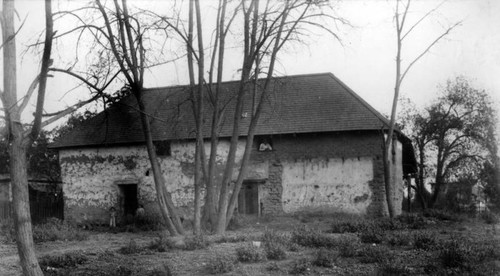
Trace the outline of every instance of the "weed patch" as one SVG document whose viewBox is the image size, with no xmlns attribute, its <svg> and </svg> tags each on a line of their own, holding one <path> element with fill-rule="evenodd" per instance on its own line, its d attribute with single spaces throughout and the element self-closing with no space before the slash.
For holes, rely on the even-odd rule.
<svg viewBox="0 0 500 276">
<path fill-rule="evenodd" d="M 212 274 L 221 274 L 233 271 L 235 267 L 236 260 L 234 256 L 225 254 L 223 255 L 216 255 L 208 262 L 207 267 L 208 272 Z"/>
<path fill-rule="evenodd" d="M 286 254 L 285 246 L 281 243 L 277 242 L 266 242 L 264 245 L 264 249 L 266 253 L 266 257 L 271 260 L 281 260 L 285 259 L 287 255 Z"/>
<path fill-rule="evenodd" d="M 194 236 L 186 238 L 185 243 L 185 248 L 183 249 L 192 251 L 194 250 L 203 249 L 207 248 L 210 244 L 209 242 L 204 235 L 198 235 Z"/>
<path fill-rule="evenodd" d="M 213 242 L 216 243 L 236 243 L 241 242 L 248 241 L 248 240 L 247 236 L 242 235 L 238 235 L 236 236 L 222 236 L 218 238 Z"/>
<path fill-rule="evenodd" d="M 317 250 L 315 253 L 315 257 L 313 261 L 314 266 L 327 267 L 333 267 L 335 262 L 338 258 L 339 257 L 339 253 L 338 252 L 322 248 L 322 249 Z"/>
<path fill-rule="evenodd" d="M 392 246 L 407 246 L 411 244 L 413 239 L 413 238 L 410 234 L 410 233 L 404 231 L 400 231 L 398 232 L 394 232 L 386 236 L 386 240 L 389 245 Z"/>
<path fill-rule="evenodd" d="M 360 245 L 359 240 L 354 237 L 348 236 L 340 239 L 338 245 L 338 249 L 341 257 L 354 257 L 357 255 L 357 251 Z"/>
<path fill-rule="evenodd" d="M 359 232 L 366 228 L 367 226 L 367 222 L 365 221 L 341 221 L 339 222 L 335 222 L 331 224 L 330 232 L 333 233 L 354 233 Z"/>
<path fill-rule="evenodd" d="M 125 255 L 136 254 L 137 254 L 143 251 L 144 249 L 138 246 L 135 240 L 131 239 L 127 245 L 119 249 L 118 252 Z"/>
<path fill-rule="evenodd" d="M 289 271 L 290 274 L 298 275 L 299 274 L 303 274 L 311 270 L 311 267 L 312 265 L 310 260 L 306 258 L 304 258 L 295 260 L 291 263 L 291 267 Z"/>
<path fill-rule="evenodd" d="M 292 232 L 292 236 L 291 240 L 295 243 L 302 246 L 319 248 L 322 247 L 331 248 L 337 246 L 337 241 L 334 237 L 326 235 L 316 230 L 311 229 L 306 227 L 300 227 L 302 228 L 297 228 Z"/>
<path fill-rule="evenodd" d="M 246 245 L 239 247 L 236 249 L 236 253 L 238 261 L 248 263 L 255 263 L 264 260 L 264 255 L 260 248 L 252 245 L 253 244 L 246 244 Z"/>
<path fill-rule="evenodd" d="M 362 248 L 362 249 L 358 251 L 358 256 L 360 257 L 360 261 L 363 263 L 383 263 L 389 260 L 393 259 L 393 255 L 392 251 L 388 248 L 384 246 L 378 245 L 367 245 Z"/>
<path fill-rule="evenodd" d="M 33 238 L 36 243 L 50 241 L 62 240 L 63 241 L 70 241 L 74 240 L 81 241 L 88 239 L 89 236 L 88 233 L 65 222 L 56 218 L 50 218 L 46 223 L 33 226 Z"/>
<path fill-rule="evenodd" d="M 371 226 L 365 229 L 359 233 L 359 237 L 362 243 L 373 243 L 377 244 L 382 242 L 384 239 L 385 235 L 383 230 L 379 227 L 375 225 L 371 225 Z"/>
<path fill-rule="evenodd" d="M 413 242 L 414 246 L 416 249 L 427 250 L 431 250 L 435 248 L 437 244 L 437 241 L 435 236 L 432 232 L 426 231 L 420 231 L 416 233 L 415 233 L 413 238 Z"/>
<path fill-rule="evenodd" d="M 423 212 L 424 217 L 432 218 L 440 220 L 458 222 L 464 221 L 463 217 L 456 213 L 453 213 L 445 210 L 435 209 L 427 209 Z"/>
</svg>

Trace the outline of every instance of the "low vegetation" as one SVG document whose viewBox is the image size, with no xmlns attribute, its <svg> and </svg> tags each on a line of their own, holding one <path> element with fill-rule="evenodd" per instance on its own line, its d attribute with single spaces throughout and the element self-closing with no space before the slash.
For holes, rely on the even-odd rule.
<svg viewBox="0 0 500 276">
<path fill-rule="evenodd" d="M 494 226 L 486 219 L 490 214 L 469 218 L 439 211 L 430 211 L 424 214 L 403 215 L 395 219 L 385 219 L 371 220 L 357 217 L 352 218 L 322 217 L 316 220 L 309 217 L 307 225 L 288 219 L 281 223 L 280 218 L 263 223 L 243 221 L 252 230 L 239 230 L 220 237 L 202 236 L 188 236 L 184 238 L 172 238 L 159 231 L 157 237 L 152 236 L 149 241 L 129 233 L 122 247 L 104 251 L 94 252 L 75 251 L 41 257 L 40 262 L 46 275 L 188 275 L 204 275 L 208 273 L 216 275 L 227 273 L 246 275 L 288 274 L 297 275 L 491 275 L 498 275 L 500 271 L 497 262 L 500 257 L 499 238 Z M 44 237 L 64 238 L 61 232 L 64 227 L 70 227 L 59 221 L 52 221 L 40 228 Z M 83 231 L 88 237 L 93 231 Z M 5 232 L 8 227 L 2 226 L 1 230 Z"/>
</svg>

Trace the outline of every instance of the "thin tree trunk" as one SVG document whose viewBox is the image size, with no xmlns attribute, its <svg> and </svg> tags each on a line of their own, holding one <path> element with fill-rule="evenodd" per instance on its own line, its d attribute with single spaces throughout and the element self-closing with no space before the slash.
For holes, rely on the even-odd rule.
<svg viewBox="0 0 500 276">
<path fill-rule="evenodd" d="M 391 158 L 392 154 L 392 142 L 389 142 L 389 144 L 386 143 L 383 152 L 383 162 L 384 174 L 385 192 L 387 205 L 388 209 L 389 217 L 393 218 L 395 214 L 395 208 L 393 198 L 393 183 L 394 183 L 392 175 L 392 166 L 393 166 Z"/>
<path fill-rule="evenodd" d="M 172 236 L 184 235 L 184 231 L 183 227 L 172 200 L 171 195 L 166 189 L 165 180 L 162 174 L 161 167 L 157 158 L 152 138 L 150 122 L 145 112 L 145 107 L 141 97 L 142 97 L 142 91 L 133 91 L 138 103 L 144 136 L 148 154 L 152 168 L 159 207 L 166 224 L 168 230 Z"/>
<path fill-rule="evenodd" d="M 201 12 L 199 2 L 199 0 L 194 0 L 196 15 L 196 23 L 198 38 L 198 53 L 199 57 L 198 64 L 198 80 L 197 93 L 193 100 L 197 103 L 195 115 L 197 127 L 196 136 L 195 169 L 195 191 L 194 230 L 195 234 L 201 234 L 201 192 L 202 178 L 203 174 L 201 172 L 205 164 L 204 151 L 203 126 L 204 101 L 203 97 L 204 77 L 204 62 L 205 54 L 204 56 L 203 36 L 201 18 Z M 192 15 L 192 5 L 190 2 L 190 15 Z"/>
</svg>

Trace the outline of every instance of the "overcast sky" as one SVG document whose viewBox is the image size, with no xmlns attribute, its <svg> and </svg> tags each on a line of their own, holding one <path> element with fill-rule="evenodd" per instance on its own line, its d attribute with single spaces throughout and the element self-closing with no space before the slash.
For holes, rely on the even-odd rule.
<svg viewBox="0 0 500 276">
<path fill-rule="evenodd" d="M 402 85 L 402 93 L 421 107 L 437 96 L 440 86 L 448 79 L 462 74 L 473 81 L 475 87 L 488 90 L 498 104 L 500 96 L 500 1 L 490 0 L 450 0 L 445 3 L 409 37 L 403 47 L 403 60 L 408 62 L 418 55 L 434 38 L 438 36 L 449 26 L 459 21 L 464 21 L 414 66 Z M 385 114 L 389 113 L 395 81 L 395 29 L 393 18 L 395 1 L 375 0 L 361 1 L 351 0 L 338 3 L 337 14 L 349 20 L 354 27 L 342 26 L 338 29 L 330 25 L 331 30 L 337 32 L 342 40 L 342 45 L 332 37 L 323 33 L 311 36 L 308 45 L 299 45 L 289 48 L 285 54 L 281 56 L 278 70 L 281 75 L 287 75 L 330 72 L 334 74 L 377 109 Z M 21 19 L 28 18 L 18 37 L 18 51 L 22 52 L 24 44 L 33 39 L 43 25 L 43 1 L 22 1 L 16 5 Z M 86 93 L 83 89 L 67 93 L 65 80 L 55 78 L 50 80 L 51 93 L 46 108 L 52 111 L 72 102 Z M 179 61 L 161 72 L 148 76 L 146 85 L 150 87 L 187 83 L 184 61 Z M 37 57 L 28 54 L 23 57 L 20 67 L 19 93 L 22 94 L 30 84 L 38 69 Z M 412 24 L 425 13 L 438 5 L 442 1 L 426 0 L 413 2 L 407 24 Z M 158 2 L 141 0 L 140 5 L 144 7 L 157 6 Z M 228 70 L 226 79 L 236 78 L 234 71 Z M 229 60 L 227 67 L 232 67 Z"/>
</svg>

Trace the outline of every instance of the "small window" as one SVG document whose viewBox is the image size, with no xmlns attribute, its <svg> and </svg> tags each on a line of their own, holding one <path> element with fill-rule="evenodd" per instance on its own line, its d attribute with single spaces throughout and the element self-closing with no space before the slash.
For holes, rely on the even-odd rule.
<svg viewBox="0 0 500 276">
<path fill-rule="evenodd" d="M 154 144 L 156 151 L 157 156 L 170 156 L 171 154 L 170 142 L 168 141 L 154 141 Z"/>
<path fill-rule="evenodd" d="M 272 141 L 270 137 L 261 137 L 257 139 L 257 147 L 258 151 L 271 151 L 273 150 L 273 146 Z"/>
</svg>

